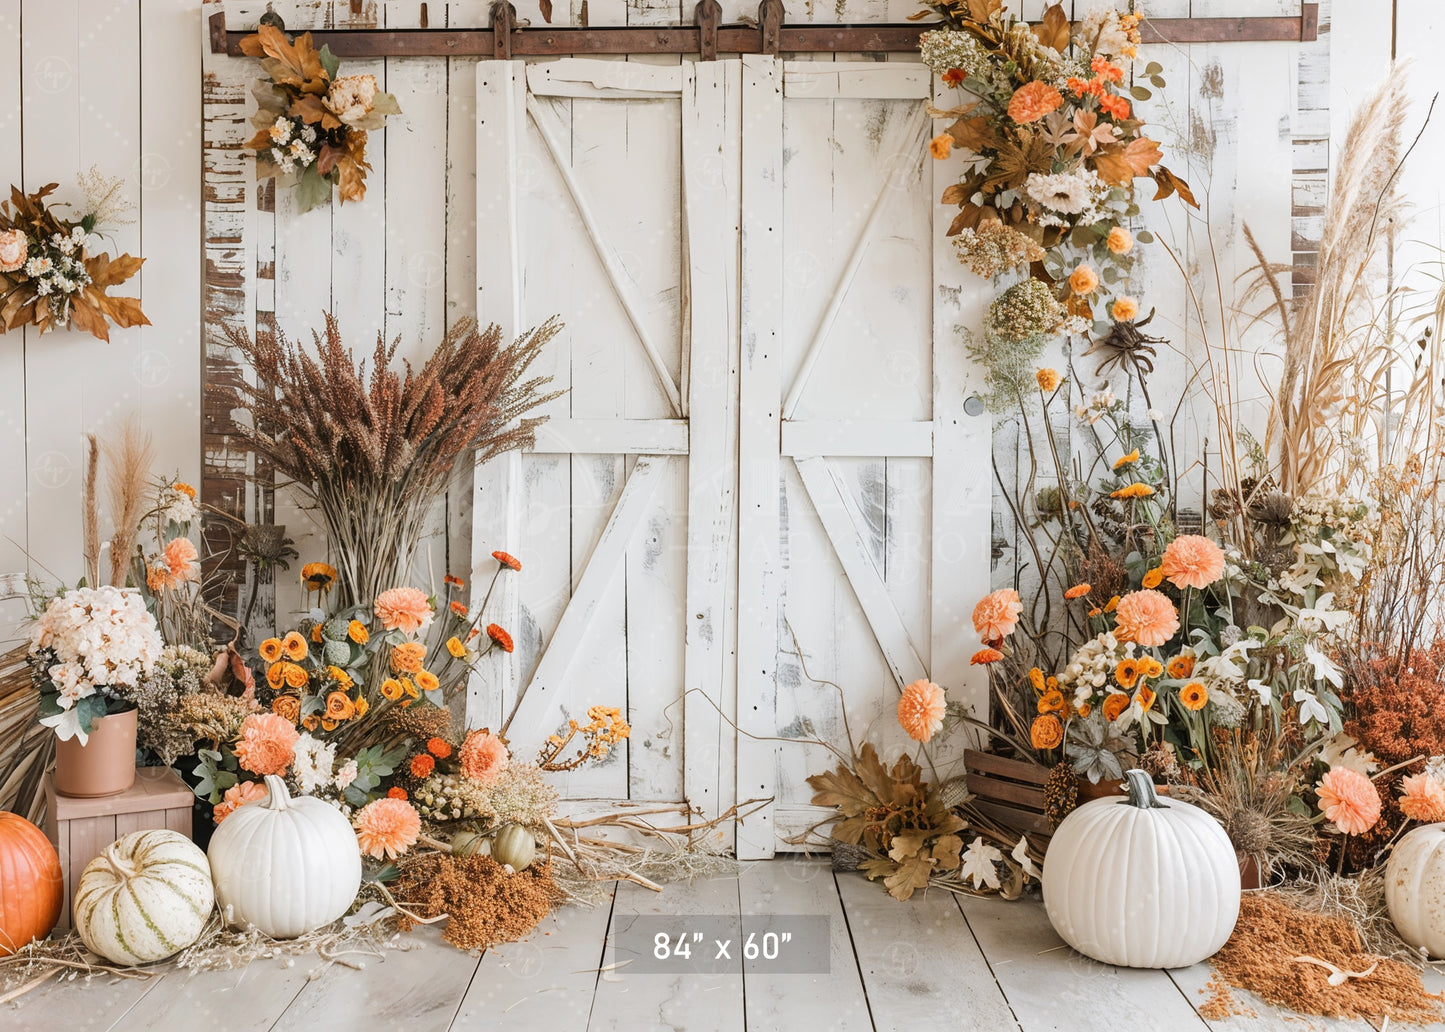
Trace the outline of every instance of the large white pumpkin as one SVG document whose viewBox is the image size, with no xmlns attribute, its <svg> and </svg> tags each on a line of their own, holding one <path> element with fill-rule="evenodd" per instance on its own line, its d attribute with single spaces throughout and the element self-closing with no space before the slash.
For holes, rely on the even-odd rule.
<svg viewBox="0 0 1445 1032">
<path fill-rule="evenodd" d="M 267 798 L 237 808 L 219 824 L 209 844 L 209 855 L 218 901 L 225 921 L 235 928 L 254 927 L 275 938 L 293 938 L 334 921 L 348 911 L 360 887 L 361 864 L 356 835 L 347 819 L 333 806 L 315 797 L 291 797 L 283 781 L 275 775 L 266 776 Z"/>
<path fill-rule="evenodd" d="M 1434 958 L 1445 958 L 1445 822 L 1415 828 L 1405 835 L 1393 849 L 1385 869 L 1385 895 L 1390 916 L 1402 938 L 1412 946 L 1422 947 Z"/>
<path fill-rule="evenodd" d="M 1147 773 L 1135 769 L 1126 773 L 1128 798 L 1094 800 L 1079 807 L 1062 822 L 1049 843 L 1041 882 L 1047 914 L 1057 933 L 1078 952 L 1109 965 L 1144 968 L 1172 968 L 1190 966 L 1216 953 L 1231 935 L 1239 914 L 1241 879 L 1236 854 L 1229 839 L 1217 821 L 1200 808 L 1177 800 L 1159 798 Z"/>
<path fill-rule="evenodd" d="M 135 831 L 114 842 L 84 868 L 74 899 L 74 925 L 88 949 L 119 965 L 136 965 L 165 959 L 197 941 L 211 916 L 215 900 L 206 854 L 184 836 L 167 829 Z"/>
</svg>

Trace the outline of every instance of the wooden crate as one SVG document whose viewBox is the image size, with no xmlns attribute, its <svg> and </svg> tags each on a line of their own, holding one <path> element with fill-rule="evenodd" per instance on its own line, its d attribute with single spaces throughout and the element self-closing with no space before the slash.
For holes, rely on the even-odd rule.
<svg viewBox="0 0 1445 1032">
<path fill-rule="evenodd" d="M 1049 771 L 1032 763 L 968 749 L 964 758 L 967 775 L 967 789 L 975 797 L 970 804 L 981 812 L 1013 829 L 1026 833 L 1041 849 L 1054 831 L 1044 813 L 1044 787 Z"/>
<path fill-rule="evenodd" d="M 63 909 L 59 929 L 70 928 L 70 900 L 85 866 L 115 840 L 133 831 L 165 828 L 191 837 L 194 794 L 175 772 L 166 767 L 138 768 L 133 787 L 122 794 L 98 798 L 76 798 L 57 794 L 50 779 L 46 785 L 46 830 L 59 855 L 67 904 Z"/>
</svg>

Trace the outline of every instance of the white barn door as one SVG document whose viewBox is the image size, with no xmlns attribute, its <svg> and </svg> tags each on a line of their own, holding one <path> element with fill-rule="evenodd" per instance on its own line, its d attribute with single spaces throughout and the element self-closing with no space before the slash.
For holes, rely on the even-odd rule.
<svg viewBox="0 0 1445 1032">
<path fill-rule="evenodd" d="M 486 668 L 468 698 L 469 723 L 496 725 L 522 695 L 509 737 L 525 751 L 594 704 L 620 706 L 634 730 L 625 747 L 567 777 L 562 791 L 571 799 L 683 800 L 716 814 L 732 803 L 733 733 L 718 713 L 733 713 L 733 557 L 735 553 L 739 64 L 568 59 L 543 63 L 478 63 L 478 312 L 511 334 L 561 312 L 568 327 L 544 353 L 545 369 L 568 393 L 554 403 L 534 451 L 495 462 L 478 472 L 474 516 L 474 597 L 479 605 L 495 547 L 522 559 L 521 576 L 502 579 L 487 615 L 513 632 L 517 652 Z"/>
<path fill-rule="evenodd" d="M 916 62 L 794 62 L 751 55 L 740 60 L 660 64 L 626 61 L 481 62 L 478 73 L 478 311 L 510 332 L 562 312 L 569 327 L 546 352 L 547 369 L 570 394 L 556 401 L 534 451 L 493 463 L 478 474 L 473 551 L 482 558 L 499 546 L 522 558 L 525 569 L 492 598 L 488 616 L 514 631 L 518 650 L 474 685 L 469 720 L 494 725 L 522 693 L 511 740 L 527 749 L 592 704 L 624 705 L 635 732 L 624 751 L 571 777 L 563 791 L 573 799 L 685 800 L 710 816 L 741 800 L 772 799 L 736 829 L 740 857 L 771 856 L 815 820 L 804 778 L 828 761 L 824 750 L 771 738 L 844 740 L 839 698 L 803 678 L 794 635 L 812 674 L 842 685 L 855 735 L 896 736 L 890 717 L 901 684 L 929 675 L 963 703 L 982 703 L 984 683 L 969 670 L 971 604 L 988 587 L 990 479 L 988 417 L 965 415 L 967 364 L 959 338 L 964 273 L 942 240 L 948 213 L 935 202 L 947 173 L 926 159 L 928 72 Z M 491 563 L 482 560 L 473 575 L 480 592 Z"/>
<path fill-rule="evenodd" d="M 736 846 L 744 859 L 798 847 L 797 840 L 819 817 L 804 779 L 832 762 L 823 748 L 761 740 L 821 738 L 846 750 L 843 705 L 856 738 L 873 737 L 886 753 L 908 747 L 893 718 L 900 687 L 925 676 L 944 685 L 953 701 L 982 705 L 985 683 L 969 667 L 971 606 L 988 586 L 990 483 L 988 416 L 965 415 L 967 362 L 959 335 L 963 271 L 942 238 L 948 220 L 937 200 L 948 171 L 927 157 L 929 72 L 916 62 L 798 62 L 744 57 L 743 288 L 741 397 L 740 578 L 739 723 L 752 737 L 739 737 L 739 797 L 772 796 L 776 803 L 740 825 Z M 808 679 L 807 675 L 839 685 L 844 695 Z"/>
</svg>

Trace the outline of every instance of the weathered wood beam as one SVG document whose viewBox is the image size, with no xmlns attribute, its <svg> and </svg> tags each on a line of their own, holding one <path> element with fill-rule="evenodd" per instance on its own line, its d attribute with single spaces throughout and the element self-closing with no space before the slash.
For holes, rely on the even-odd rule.
<svg viewBox="0 0 1445 1032">
<path fill-rule="evenodd" d="M 493 59 L 534 56 L 617 54 L 697 54 L 708 60 L 720 54 L 839 52 L 908 52 L 916 50 L 920 33 L 938 27 L 937 23 L 782 26 L 780 0 L 762 0 L 757 26 L 718 26 L 716 0 L 705 0 L 697 6 L 695 25 L 666 27 L 642 26 L 597 27 L 567 26 L 517 26 L 514 9 L 507 3 L 495 4 L 491 27 L 468 29 L 347 29 L 312 31 L 313 40 L 341 57 L 473 57 Z M 1318 4 L 1304 3 L 1298 16 L 1155 19 L 1141 23 L 1144 43 L 1198 43 L 1244 41 L 1311 42 L 1318 37 Z M 240 41 L 255 29 L 230 29 L 222 11 L 210 16 L 209 31 L 212 52 L 241 56 Z"/>
</svg>

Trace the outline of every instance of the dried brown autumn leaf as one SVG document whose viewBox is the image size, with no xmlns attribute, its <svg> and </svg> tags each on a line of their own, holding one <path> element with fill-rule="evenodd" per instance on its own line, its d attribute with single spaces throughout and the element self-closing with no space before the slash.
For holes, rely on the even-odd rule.
<svg viewBox="0 0 1445 1032">
<path fill-rule="evenodd" d="M 1110 185 L 1121 185 L 1129 183 L 1133 178 L 1148 174 L 1151 166 L 1155 165 L 1163 157 L 1157 142 L 1144 137 L 1139 137 L 1126 144 L 1115 145 L 1100 151 L 1093 159 L 1093 166 L 1102 179 Z"/>
<path fill-rule="evenodd" d="M 1056 3 L 1044 11 L 1042 22 L 1032 27 L 1035 36 L 1042 45 L 1062 53 L 1068 48 L 1070 40 L 1070 19 L 1063 9 L 1062 5 Z"/>
<path fill-rule="evenodd" d="M 968 194 L 962 184 L 950 184 L 943 192 L 941 196 L 940 203 L 947 205 L 959 205 L 963 203 L 967 200 Z"/>
<path fill-rule="evenodd" d="M 1197 209 L 1199 205 L 1186 181 L 1174 174 L 1168 169 L 1161 165 L 1154 168 L 1151 173 L 1158 187 L 1154 200 L 1160 200 L 1176 193 L 1187 203 Z"/>
<path fill-rule="evenodd" d="M 960 118 L 944 131 L 952 137 L 957 145 L 979 153 L 995 144 L 995 138 L 986 116 L 977 116 L 969 118 Z"/>
</svg>

